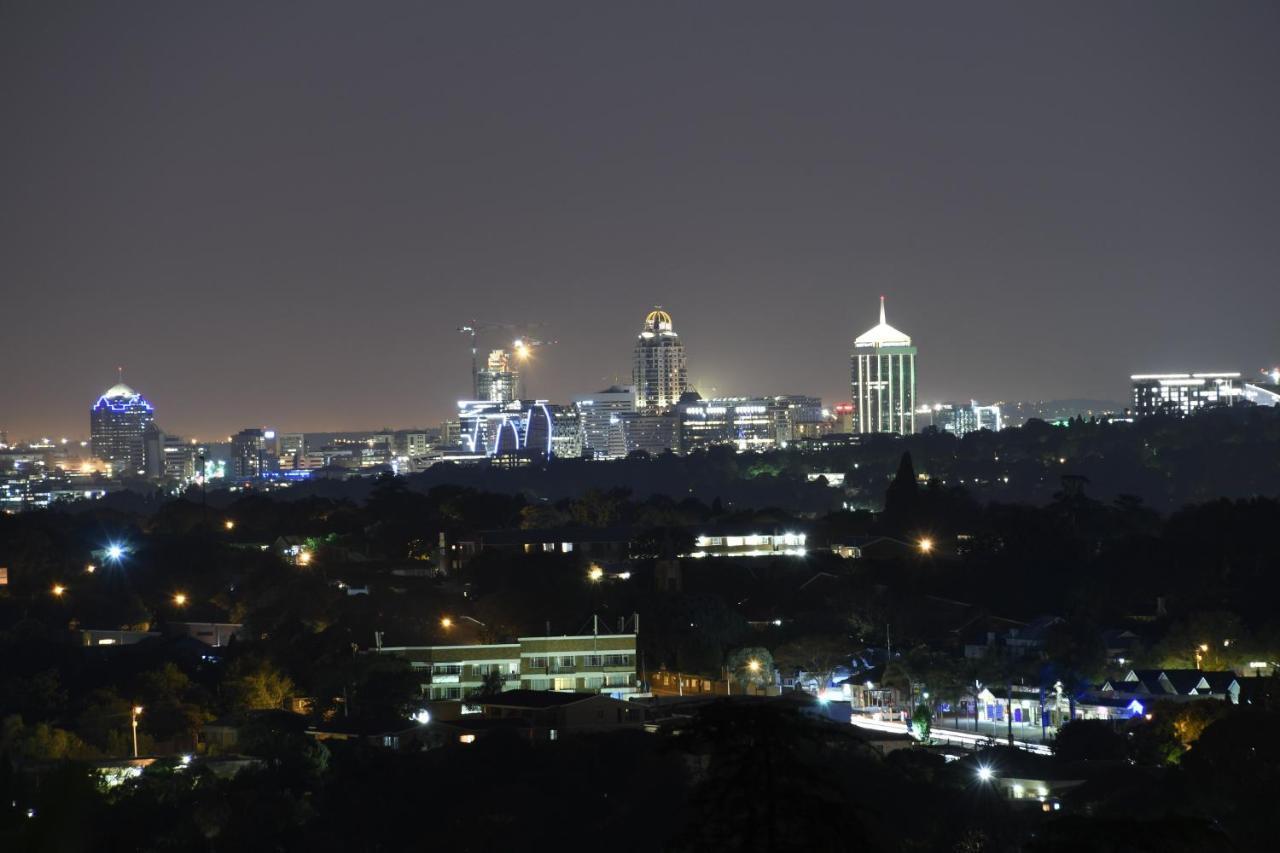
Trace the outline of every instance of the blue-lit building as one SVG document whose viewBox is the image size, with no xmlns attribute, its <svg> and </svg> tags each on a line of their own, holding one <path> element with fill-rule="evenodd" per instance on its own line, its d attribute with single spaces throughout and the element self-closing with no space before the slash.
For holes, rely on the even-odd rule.
<svg viewBox="0 0 1280 853">
<path fill-rule="evenodd" d="M 120 476 L 144 476 L 146 472 L 145 437 L 148 426 L 154 422 L 154 407 L 140 394 L 121 382 L 107 390 L 92 406 L 90 416 L 91 447 L 94 457 L 110 464 L 113 474 Z"/>
<path fill-rule="evenodd" d="M 488 457 L 543 459 L 553 456 L 574 457 L 581 455 L 582 445 L 576 410 L 539 400 L 518 400 L 505 403 L 494 401 L 460 401 L 458 405 L 462 453 L 471 458 Z"/>
</svg>

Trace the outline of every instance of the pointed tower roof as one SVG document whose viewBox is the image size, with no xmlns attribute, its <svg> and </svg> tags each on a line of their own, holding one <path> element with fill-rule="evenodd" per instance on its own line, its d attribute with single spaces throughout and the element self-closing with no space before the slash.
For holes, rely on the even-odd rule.
<svg viewBox="0 0 1280 853">
<path fill-rule="evenodd" d="M 856 338 L 855 347 L 902 346 L 911 346 L 911 340 L 909 336 L 889 325 L 886 320 L 885 303 L 885 296 L 880 296 L 880 319 L 879 324 Z"/>
</svg>

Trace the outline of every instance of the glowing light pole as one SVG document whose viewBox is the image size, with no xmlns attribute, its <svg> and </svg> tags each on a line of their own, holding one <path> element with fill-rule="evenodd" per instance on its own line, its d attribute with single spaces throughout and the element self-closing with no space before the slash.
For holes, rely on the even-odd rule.
<svg viewBox="0 0 1280 853">
<path fill-rule="evenodd" d="M 131 708 L 131 722 L 132 736 L 133 756 L 135 759 L 139 757 L 138 742 L 138 717 L 143 713 L 143 706 L 136 705 Z"/>
</svg>

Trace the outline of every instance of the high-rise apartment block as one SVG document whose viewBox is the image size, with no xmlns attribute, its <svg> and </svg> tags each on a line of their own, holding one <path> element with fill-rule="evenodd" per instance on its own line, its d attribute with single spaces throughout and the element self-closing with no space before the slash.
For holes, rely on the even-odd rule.
<svg viewBox="0 0 1280 853">
<path fill-rule="evenodd" d="M 664 411 L 675 405 L 688 389 L 687 364 L 684 347 L 673 327 L 671 314 L 656 308 L 647 315 L 634 349 L 633 380 L 635 391 L 635 411 L 644 415 Z"/>
</svg>

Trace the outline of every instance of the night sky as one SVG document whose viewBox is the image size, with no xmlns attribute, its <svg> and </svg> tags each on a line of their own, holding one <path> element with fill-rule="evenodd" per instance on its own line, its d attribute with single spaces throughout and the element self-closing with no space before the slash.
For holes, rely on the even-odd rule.
<svg viewBox="0 0 1280 853">
<path fill-rule="evenodd" d="M 691 378 L 703 393 L 811 393 L 846 400 L 851 339 L 875 323 L 878 295 L 888 295 L 889 322 L 916 338 L 922 399 L 1125 398 L 1131 371 L 1260 368 L 1280 361 L 1280 6 L 1272 2 L 1033 3 L 387 3 L 32 3 L 0 5 L 0 340 L 0 424 L 11 436 L 86 434 L 88 408 L 124 364 L 127 381 L 156 403 L 159 423 L 178 434 L 212 438 L 249 425 L 309 431 L 437 424 L 470 389 L 463 321 L 539 322 L 558 344 L 540 351 L 527 390 L 559 401 L 629 376 L 631 349 L 645 312 L 656 302 L 670 310 L 688 350 Z"/>
</svg>

